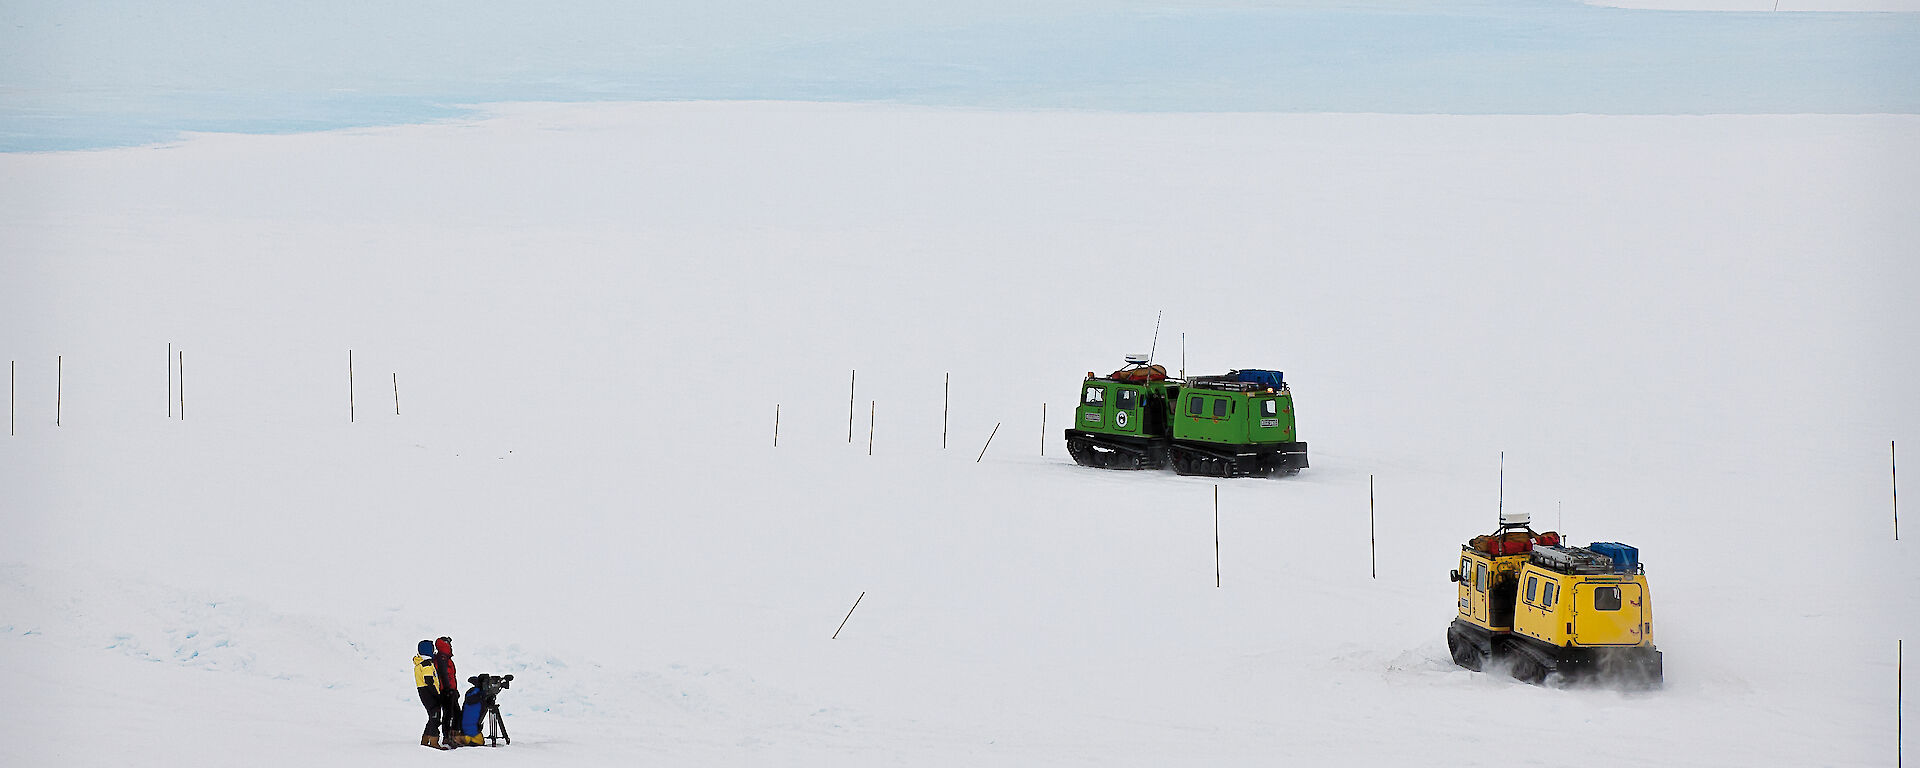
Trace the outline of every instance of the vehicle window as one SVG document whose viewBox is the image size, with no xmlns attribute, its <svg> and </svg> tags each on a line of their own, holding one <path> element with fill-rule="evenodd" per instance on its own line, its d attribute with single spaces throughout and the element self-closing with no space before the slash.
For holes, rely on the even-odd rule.
<svg viewBox="0 0 1920 768">
<path fill-rule="evenodd" d="M 1122 389 L 1118 391 L 1118 400 L 1117 407 L 1124 410 L 1130 410 L 1135 407 L 1138 393 L 1134 390 L 1128 389 Z"/>
<path fill-rule="evenodd" d="M 1189 402 L 1189 414 L 1197 416 L 1202 415 L 1205 399 L 1197 396 L 1191 396 Z"/>
<path fill-rule="evenodd" d="M 1463 557 L 1458 570 L 1461 575 L 1463 580 L 1469 577 L 1471 573 L 1471 565 L 1468 559 Z"/>
<path fill-rule="evenodd" d="M 1104 395 L 1105 391 L 1103 387 L 1093 386 L 1088 386 L 1085 391 L 1083 401 L 1085 405 L 1096 406 L 1101 406 L 1104 402 Z"/>
<path fill-rule="evenodd" d="M 1535 602 L 1538 577 L 1528 577 L 1527 582 L 1525 600 L 1530 603 Z"/>
<path fill-rule="evenodd" d="M 1276 416 L 1278 412 L 1277 405 L 1277 401 L 1269 399 L 1262 401 L 1262 412 L 1264 416 Z"/>
<path fill-rule="evenodd" d="M 1557 597 L 1558 588 L 1557 583 L 1549 581 L 1545 586 L 1543 593 L 1543 603 L 1544 607 L 1552 607 Z"/>
<path fill-rule="evenodd" d="M 1212 414 L 1215 418 L 1223 418 L 1227 416 L 1228 412 L 1228 399 L 1224 398 L 1213 399 Z"/>
<path fill-rule="evenodd" d="M 1594 594 L 1594 609 L 1602 611 L 1618 611 L 1621 606 L 1621 589 L 1616 586 L 1597 587 Z"/>
<path fill-rule="evenodd" d="M 1487 591 L 1488 579 L 1488 570 L 1486 564 L 1475 564 L 1475 586 L 1476 590 L 1483 592 Z"/>
</svg>

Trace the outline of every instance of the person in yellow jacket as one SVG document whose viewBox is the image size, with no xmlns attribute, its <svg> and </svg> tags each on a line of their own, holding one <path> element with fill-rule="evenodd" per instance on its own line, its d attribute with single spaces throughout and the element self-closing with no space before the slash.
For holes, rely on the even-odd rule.
<svg viewBox="0 0 1920 768">
<path fill-rule="evenodd" d="M 441 749 L 451 748 L 441 744 L 441 735 L 446 714 L 443 709 L 444 698 L 441 689 L 439 667 L 436 663 L 434 641 L 422 640 L 418 646 L 418 653 L 412 660 L 418 695 L 427 712 L 428 718 L 421 740 L 421 745 Z"/>
</svg>

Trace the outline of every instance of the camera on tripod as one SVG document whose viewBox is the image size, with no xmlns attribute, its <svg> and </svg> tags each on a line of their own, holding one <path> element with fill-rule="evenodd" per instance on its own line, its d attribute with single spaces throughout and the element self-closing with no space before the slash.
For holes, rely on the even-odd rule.
<svg viewBox="0 0 1920 768">
<path fill-rule="evenodd" d="M 498 694 L 510 688 L 514 675 L 497 676 L 485 673 L 468 678 L 468 682 L 473 686 L 468 693 L 464 709 L 463 734 L 489 746 L 511 743 L 497 701 Z"/>
</svg>

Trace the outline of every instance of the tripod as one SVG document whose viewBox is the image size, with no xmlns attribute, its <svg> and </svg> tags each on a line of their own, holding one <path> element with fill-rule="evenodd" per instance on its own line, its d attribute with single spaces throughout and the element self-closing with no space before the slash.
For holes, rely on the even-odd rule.
<svg viewBox="0 0 1920 768">
<path fill-rule="evenodd" d="M 490 701 L 486 704 L 483 716 L 482 725 L 482 732 L 489 746 L 497 746 L 501 743 L 511 744 L 511 739 L 504 725 L 503 719 L 496 702 Z"/>
</svg>

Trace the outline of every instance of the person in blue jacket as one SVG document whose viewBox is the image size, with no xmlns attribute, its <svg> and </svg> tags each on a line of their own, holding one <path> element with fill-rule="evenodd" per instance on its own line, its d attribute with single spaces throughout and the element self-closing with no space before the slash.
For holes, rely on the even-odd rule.
<svg viewBox="0 0 1920 768">
<path fill-rule="evenodd" d="M 481 733 L 481 723 L 485 713 L 488 697 L 486 689 L 487 676 L 483 674 L 467 679 L 471 686 L 465 693 L 461 723 L 461 736 L 463 745 L 477 746 L 485 745 L 485 740 Z"/>
</svg>

